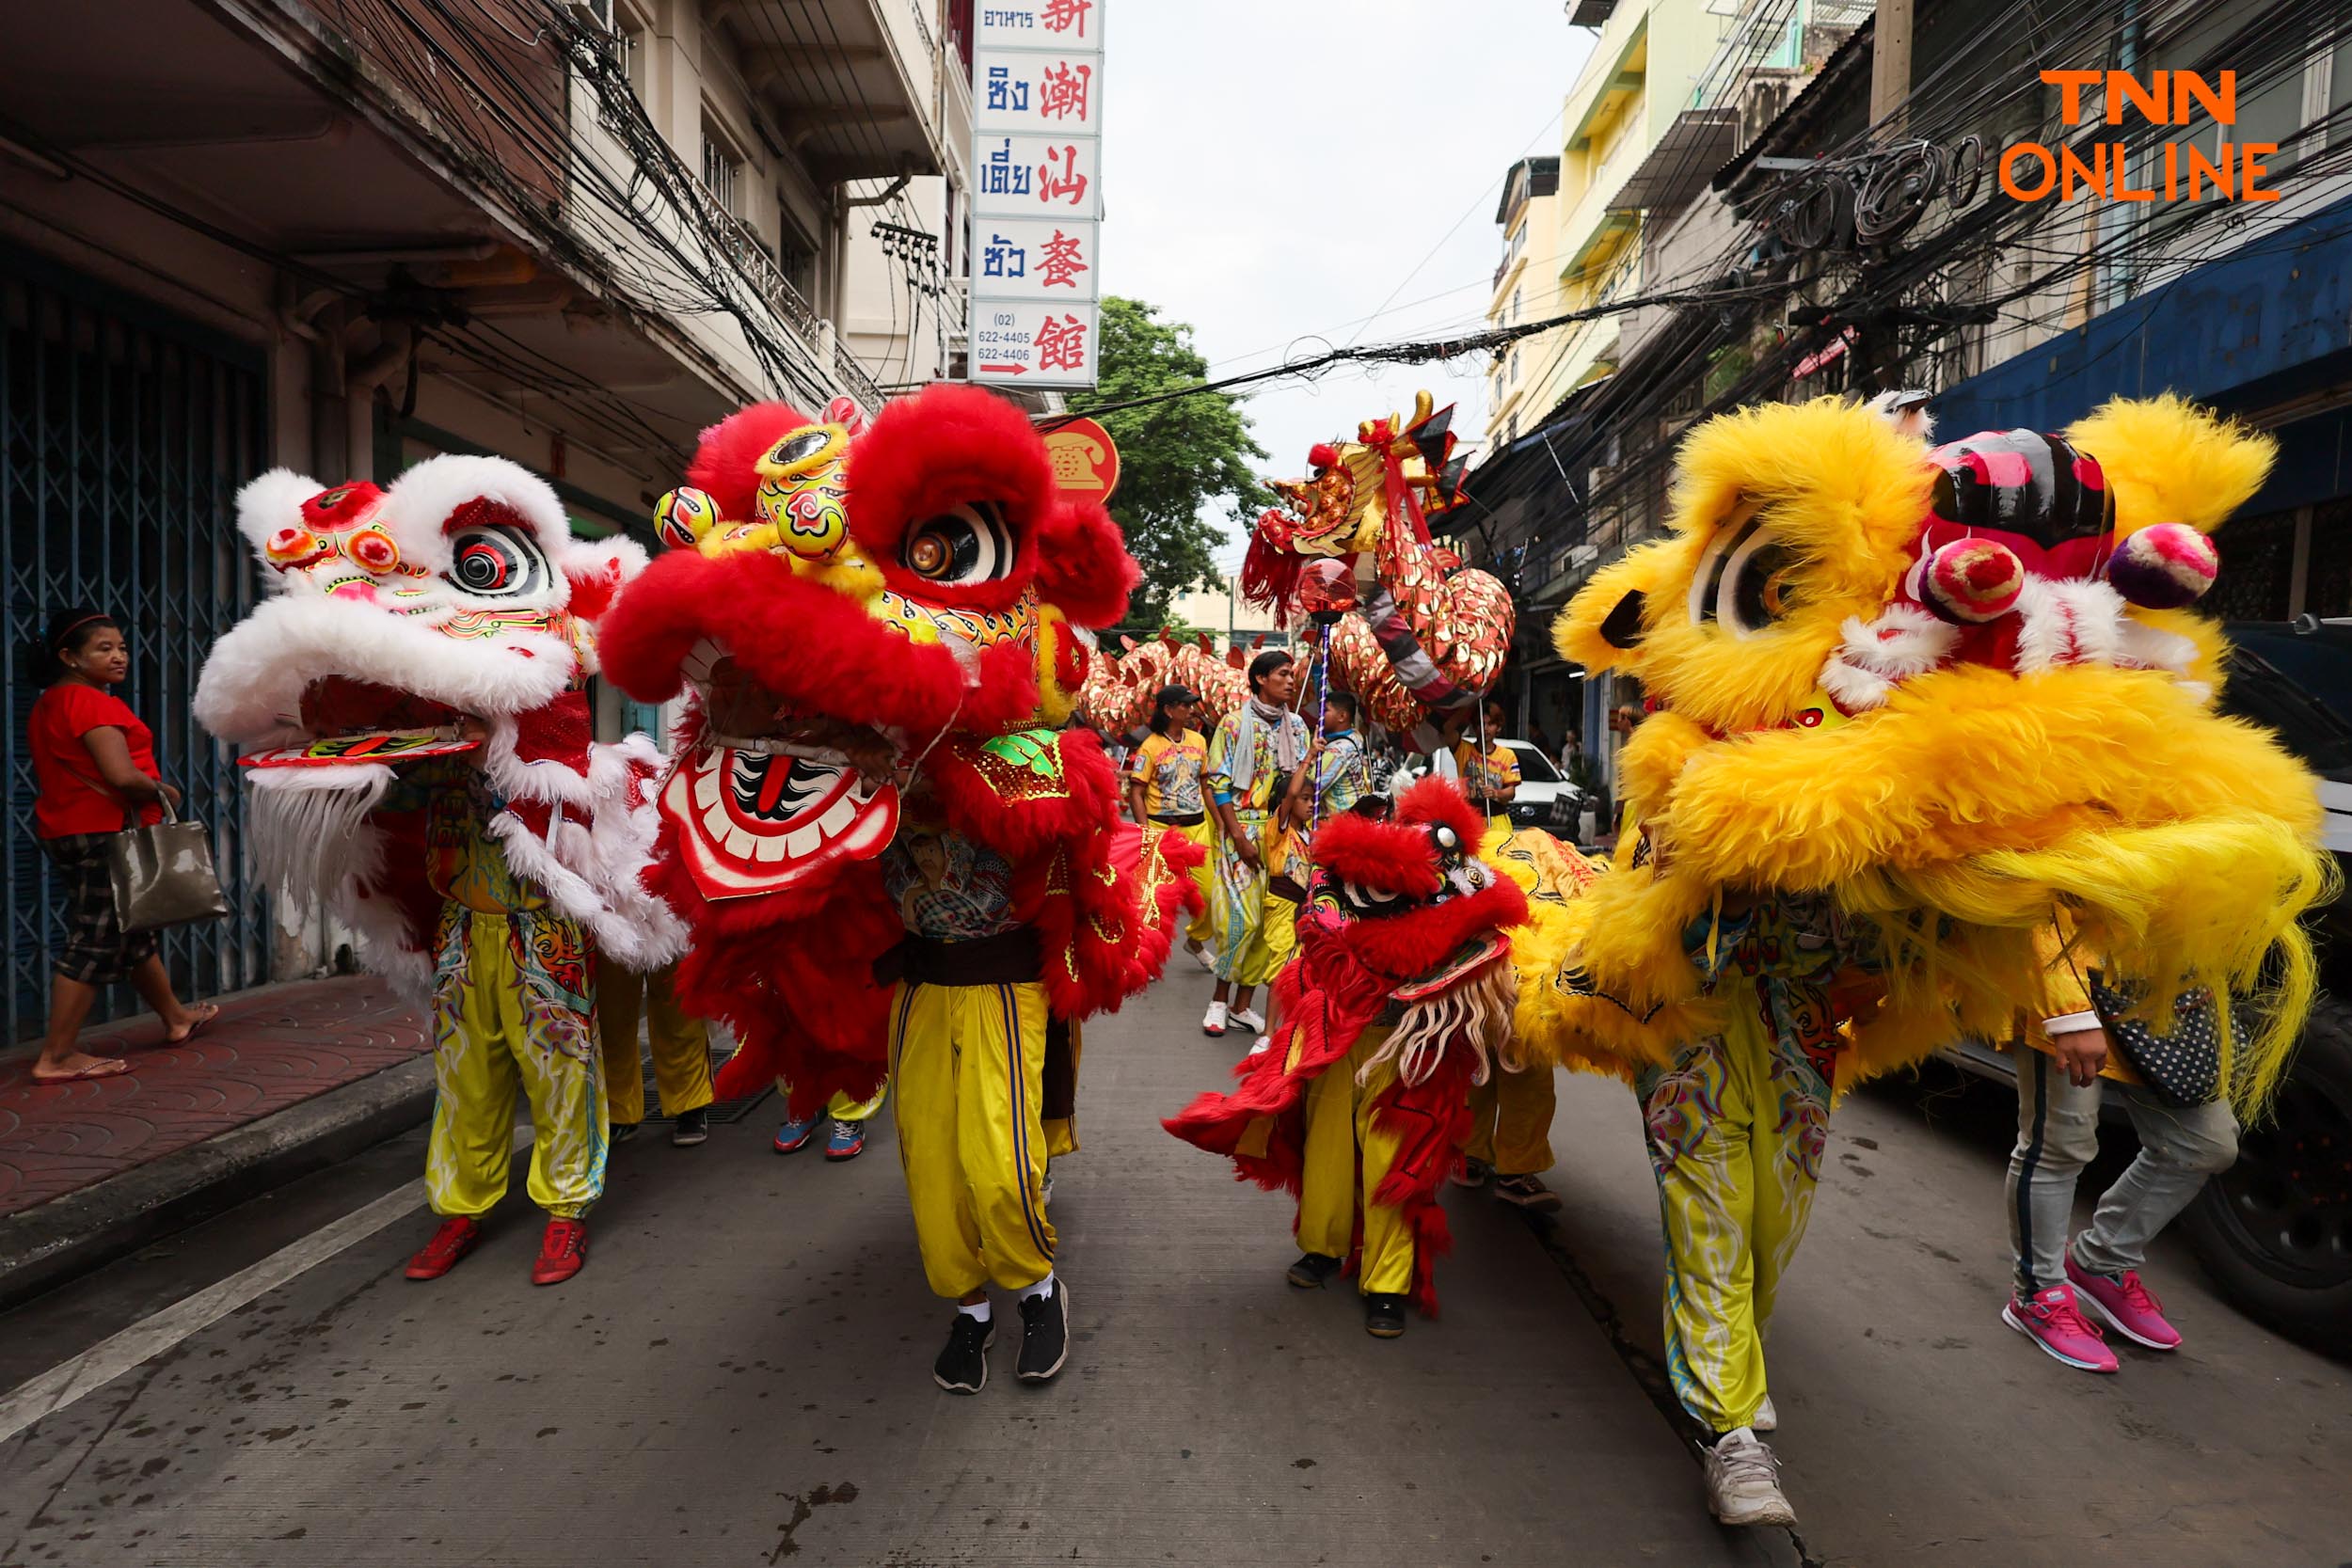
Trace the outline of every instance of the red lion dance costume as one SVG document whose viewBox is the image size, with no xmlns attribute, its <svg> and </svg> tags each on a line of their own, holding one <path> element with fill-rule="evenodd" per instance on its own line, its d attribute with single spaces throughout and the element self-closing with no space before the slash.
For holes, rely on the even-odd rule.
<svg viewBox="0 0 2352 1568">
<path fill-rule="evenodd" d="M 1023 1292 L 1023 1378 L 1050 1378 L 1065 1353 L 1068 1314 L 1041 1192 L 1048 1154 L 1070 1150 L 1079 1021 L 1142 989 L 1164 965 L 1195 850 L 1177 838 L 1120 824 L 1118 776 L 1091 734 L 1059 729 L 1089 670 L 1090 640 L 1076 627 L 1115 623 L 1138 573 L 1107 513 L 1057 490 L 1043 443 L 1014 406 L 978 389 L 940 385 L 884 407 L 868 430 L 844 401 L 818 421 L 774 403 L 749 407 L 706 433 L 689 478 L 659 509 L 667 551 L 630 588 L 605 627 L 607 669 L 641 701 L 694 693 L 661 800 L 655 883 L 694 933 L 677 985 L 689 1007 L 733 1023 L 746 1046 L 721 1074 L 723 1096 L 785 1079 L 797 1117 L 840 1094 L 868 1100 L 890 1073 L 903 1163 L 929 1284 L 962 1307 L 934 1375 L 945 1388 L 976 1393 L 986 1378 L 990 1284 Z"/>
<path fill-rule="evenodd" d="M 1525 893 L 1478 856 L 1486 826 L 1452 782 L 1431 779 L 1406 791 L 1391 822 L 1343 815 L 1320 829 L 1310 847 L 1318 879 L 1299 926 L 1299 953 L 1275 979 L 1276 1030 L 1269 1049 L 1244 1058 L 1232 1094 L 1206 1094 L 1164 1125 L 1178 1137 L 1234 1161 L 1239 1177 L 1297 1196 L 1296 1238 L 1304 1255 L 1289 1273 L 1294 1285 L 1318 1287 L 1354 1259 L 1372 1333 L 1388 1338 L 1403 1332 L 1404 1299 L 1435 1315 L 1434 1260 L 1451 1246 L 1438 1194 L 1472 1129 L 1468 1096 L 1507 1052 L 1516 990 L 1507 930 L 1529 919 Z"/>
</svg>

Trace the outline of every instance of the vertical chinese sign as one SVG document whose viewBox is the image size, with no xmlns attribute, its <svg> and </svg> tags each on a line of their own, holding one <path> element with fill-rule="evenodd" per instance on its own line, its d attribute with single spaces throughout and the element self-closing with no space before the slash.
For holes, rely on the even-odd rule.
<svg viewBox="0 0 2352 1568">
<path fill-rule="evenodd" d="M 974 67 L 975 126 L 969 374 L 977 382 L 1055 388 L 1091 387 L 1098 381 L 1101 86 L 1104 0 L 981 0 L 976 8 Z"/>
</svg>

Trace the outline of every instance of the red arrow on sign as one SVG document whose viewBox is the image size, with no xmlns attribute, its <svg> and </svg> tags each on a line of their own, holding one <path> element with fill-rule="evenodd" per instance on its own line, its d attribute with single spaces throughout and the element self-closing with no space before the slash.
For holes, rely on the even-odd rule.
<svg viewBox="0 0 2352 1568">
<path fill-rule="evenodd" d="M 1017 374 L 1025 373 L 1026 366 L 1016 364 L 984 364 L 979 368 L 981 373 L 1003 373 Z"/>
</svg>

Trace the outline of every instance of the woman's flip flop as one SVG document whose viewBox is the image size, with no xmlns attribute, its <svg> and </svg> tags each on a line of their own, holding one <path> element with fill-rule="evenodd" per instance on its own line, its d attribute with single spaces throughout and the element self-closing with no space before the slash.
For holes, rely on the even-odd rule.
<svg viewBox="0 0 2352 1568">
<path fill-rule="evenodd" d="M 166 1043 L 176 1046 L 191 1040 L 220 1015 L 220 1007 L 215 1004 L 200 1004 L 190 1009 L 191 1022 L 185 1032 L 174 1037 L 167 1033 Z"/>
<path fill-rule="evenodd" d="M 121 1075 L 128 1071 L 128 1061 L 115 1058 L 99 1058 L 88 1067 L 70 1073 L 44 1075 L 36 1070 L 32 1075 L 34 1084 L 44 1085 L 60 1085 Z"/>
</svg>

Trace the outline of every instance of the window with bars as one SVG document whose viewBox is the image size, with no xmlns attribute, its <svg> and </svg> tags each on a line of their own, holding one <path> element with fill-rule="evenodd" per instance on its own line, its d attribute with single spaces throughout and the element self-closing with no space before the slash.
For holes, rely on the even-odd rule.
<svg viewBox="0 0 2352 1568">
<path fill-rule="evenodd" d="M 722 209 L 731 214 L 739 214 L 739 193 L 743 159 L 722 131 L 707 119 L 703 121 L 701 177 L 704 186 Z"/>
</svg>

